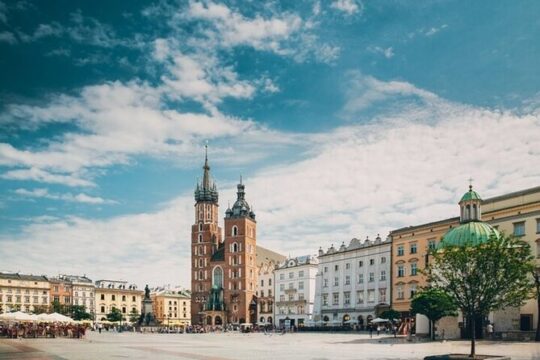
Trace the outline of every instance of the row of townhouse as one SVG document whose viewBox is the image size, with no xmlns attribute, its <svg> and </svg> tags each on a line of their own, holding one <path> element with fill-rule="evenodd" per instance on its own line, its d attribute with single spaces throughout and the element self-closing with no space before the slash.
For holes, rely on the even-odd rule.
<svg viewBox="0 0 540 360">
<path fill-rule="evenodd" d="M 126 281 L 110 280 L 99 280 L 94 282 L 86 276 L 68 275 L 61 275 L 54 277 L 21 274 L 17 273 L 0 272 L 0 313 L 18 310 L 25 312 L 51 312 L 58 306 L 69 306 L 73 305 L 84 306 L 85 310 L 97 321 L 106 320 L 107 315 L 115 308 L 121 312 L 125 321 L 141 313 L 144 292 L 137 289 L 137 286 Z M 151 294 L 155 315 L 159 321 L 173 325 L 188 325 L 190 321 L 190 292 L 179 288 L 162 287 L 154 289 Z"/>
</svg>

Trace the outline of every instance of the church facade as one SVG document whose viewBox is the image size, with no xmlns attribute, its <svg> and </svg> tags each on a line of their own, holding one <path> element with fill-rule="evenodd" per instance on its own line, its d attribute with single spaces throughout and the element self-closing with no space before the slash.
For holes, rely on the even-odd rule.
<svg viewBox="0 0 540 360">
<path fill-rule="evenodd" d="M 192 226 L 191 245 L 192 270 L 191 277 L 191 323 L 195 325 L 215 325 L 251 323 L 257 323 L 257 302 L 258 266 L 262 257 L 260 253 L 264 252 L 264 260 L 271 260 L 277 254 L 256 246 L 257 226 L 256 217 L 245 197 L 245 187 L 241 180 L 237 187 L 237 198 L 232 207 L 226 209 L 223 232 L 219 224 L 219 198 L 216 185 L 211 178 L 207 155 L 206 154 L 202 181 L 197 184 L 195 191 L 195 221 Z"/>
</svg>

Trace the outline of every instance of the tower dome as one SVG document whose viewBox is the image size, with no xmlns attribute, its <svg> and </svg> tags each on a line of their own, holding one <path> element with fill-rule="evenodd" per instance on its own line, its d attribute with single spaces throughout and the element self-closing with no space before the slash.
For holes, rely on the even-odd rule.
<svg viewBox="0 0 540 360">
<path fill-rule="evenodd" d="M 473 246 L 488 242 L 491 236 L 500 237 L 499 231 L 489 224 L 481 221 L 481 198 L 478 193 L 473 190 L 470 184 L 469 191 L 464 194 L 459 202 L 460 208 L 460 225 L 448 231 L 443 237 L 438 247 L 439 248 L 454 246 L 464 246 L 468 245 Z"/>
</svg>

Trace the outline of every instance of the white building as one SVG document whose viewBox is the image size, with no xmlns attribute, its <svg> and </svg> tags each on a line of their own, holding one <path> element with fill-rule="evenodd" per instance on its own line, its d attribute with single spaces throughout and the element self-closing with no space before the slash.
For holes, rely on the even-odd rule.
<svg viewBox="0 0 540 360">
<path fill-rule="evenodd" d="M 315 282 L 318 262 L 315 256 L 308 255 L 295 258 L 290 258 L 276 266 L 274 274 L 274 283 L 275 305 L 274 309 L 275 323 L 278 326 L 303 326 L 309 321 L 313 321 L 313 316 L 315 293 Z"/>
<path fill-rule="evenodd" d="M 325 252 L 320 248 L 318 258 L 319 262 L 316 285 L 316 294 L 315 323 L 337 326 L 345 324 L 355 324 L 363 328 L 381 311 L 388 309 L 391 297 L 390 291 L 391 261 L 391 239 L 382 240 L 378 235 L 374 242 L 367 239 L 363 242 L 355 238 L 351 240 L 348 246 L 343 243 L 337 250 L 332 246 Z"/>
<path fill-rule="evenodd" d="M 274 272 L 276 267 L 276 263 L 274 260 L 270 260 L 263 263 L 258 266 L 258 281 L 256 294 L 258 298 L 258 323 L 261 325 L 274 325 L 274 304 L 275 300 L 274 295 Z"/>
<path fill-rule="evenodd" d="M 72 304 L 75 305 L 84 306 L 87 312 L 95 316 L 95 286 L 92 280 L 85 276 L 71 275 L 60 275 L 60 279 L 70 282 L 72 286 Z"/>
</svg>

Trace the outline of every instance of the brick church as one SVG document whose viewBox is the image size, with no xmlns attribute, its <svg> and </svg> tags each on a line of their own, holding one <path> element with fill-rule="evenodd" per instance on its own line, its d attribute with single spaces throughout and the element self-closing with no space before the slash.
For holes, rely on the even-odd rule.
<svg viewBox="0 0 540 360">
<path fill-rule="evenodd" d="M 191 285 L 192 292 L 191 301 L 191 322 L 195 325 L 214 325 L 250 323 L 257 323 L 257 308 L 258 266 L 268 261 L 279 262 L 285 257 L 256 245 L 257 227 L 256 217 L 245 197 L 245 187 L 241 180 L 237 187 L 237 199 L 232 207 L 225 210 L 224 233 L 218 223 L 219 213 L 218 191 L 215 183 L 211 178 L 208 157 L 206 152 L 202 182 L 198 182 L 195 191 L 195 222 L 192 226 L 191 249 L 192 260 Z"/>
</svg>

